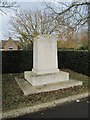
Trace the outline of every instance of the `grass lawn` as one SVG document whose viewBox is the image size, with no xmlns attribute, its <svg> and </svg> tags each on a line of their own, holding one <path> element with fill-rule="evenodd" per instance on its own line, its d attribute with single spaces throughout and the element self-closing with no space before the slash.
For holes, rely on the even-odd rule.
<svg viewBox="0 0 90 120">
<path fill-rule="evenodd" d="M 26 96 L 24 96 L 23 92 L 21 90 L 15 80 L 15 78 L 16 76 L 23 77 L 23 73 L 19 73 L 7 74 L 3 74 L 2 77 L 2 110 L 3 112 L 13 109 L 15 109 L 23 107 L 30 106 L 45 102 L 50 101 L 51 101 L 62 98 L 67 97 L 65 96 L 75 95 L 79 93 L 85 92 L 87 91 L 88 93 L 88 81 L 90 77 L 74 72 L 70 70 L 65 70 L 67 69 L 63 70 L 66 71 L 70 73 L 70 78 L 76 79 L 77 80 L 81 80 L 83 82 L 83 86 L 73 87 L 75 88 L 70 88 L 62 90 L 58 90 L 49 92 L 34 94 Z"/>
</svg>

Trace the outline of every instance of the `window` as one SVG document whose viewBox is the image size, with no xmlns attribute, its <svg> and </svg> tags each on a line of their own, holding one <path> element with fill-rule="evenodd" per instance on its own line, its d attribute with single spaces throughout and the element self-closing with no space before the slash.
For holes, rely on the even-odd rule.
<svg viewBox="0 0 90 120">
<path fill-rule="evenodd" d="M 9 50 L 12 50 L 13 48 L 14 47 L 9 47 Z"/>
</svg>

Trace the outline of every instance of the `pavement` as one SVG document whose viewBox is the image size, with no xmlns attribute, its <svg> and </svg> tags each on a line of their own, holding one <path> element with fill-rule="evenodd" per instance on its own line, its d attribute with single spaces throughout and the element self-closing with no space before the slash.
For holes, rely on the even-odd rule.
<svg viewBox="0 0 90 120">
<path fill-rule="evenodd" d="M 87 91 L 86 93 L 82 93 L 75 95 L 70 96 L 60 99 L 52 101 L 53 102 L 42 103 L 34 106 L 26 107 L 20 109 L 16 109 L 12 110 L 2 113 L 2 118 L 5 118 L 3 119 L 8 118 L 12 118 L 20 116 L 27 114 L 33 113 L 44 110 L 50 108 L 62 105 L 63 104 L 74 101 L 75 100 L 76 100 L 88 97 L 90 95 Z"/>
</svg>

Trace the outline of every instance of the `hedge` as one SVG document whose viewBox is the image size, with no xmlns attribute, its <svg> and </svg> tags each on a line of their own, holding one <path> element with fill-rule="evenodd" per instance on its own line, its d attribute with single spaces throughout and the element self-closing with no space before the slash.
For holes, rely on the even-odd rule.
<svg viewBox="0 0 90 120">
<path fill-rule="evenodd" d="M 58 52 L 58 64 L 59 68 L 64 69 L 70 69 L 76 72 L 84 74 L 89 76 L 89 72 L 87 71 L 90 69 L 88 69 L 90 61 L 90 52 L 86 51 L 62 51 Z"/>
<path fill-rule="evenodd" d="M 2 72 L 5 73 L 16 73 L 25 72 L 23 71 L 27 70 L 25 71 L 30 70 L 32 69 L 33 62 L 32 64 L 33 59 L 32 61 L 33 56 L 32 51 L 3 51 L 2 54 Z"/>
<path fill-rule="evenodd" d="M 30 70 L 32 70 L 33 64 L 33 52 L 31 51 L 3 51 L 2 54 L 2 72 L 5 73 L 18 73 Z M 88 65 L 90 62 L 90 52 L 86 51 L 58 51 L 58 65 L 59 69 L 70 69 L 83 74 L 88 75 L 89 75 L 88 70 Z"/>
</svg>

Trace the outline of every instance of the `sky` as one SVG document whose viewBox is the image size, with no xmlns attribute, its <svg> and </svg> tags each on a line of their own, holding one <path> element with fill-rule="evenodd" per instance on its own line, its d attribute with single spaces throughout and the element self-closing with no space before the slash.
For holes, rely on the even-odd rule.
<svg viewBox="0 0 90 120">
<path fill-rule="evenodd" d="M 9 21 L 10 21 L 11 16 L 13 16 L 14 15 L 14 11 L 11 10 L 6 11 L 7 12 L 7 15 L 4 14 L 2 15 L 0 14 L 0 40 L 2 40 L 2 39 L 7 39 L 9 35 L 9 29 L 10 29 Z M 21 0 L 20 2 L 17 2 L 17 4 L 19 4 L 21 6 L 18 9 L 22 9 L 23 10 L 24 9 L 24 10 L 29 10 L 30 9 L 30 10 L 41 9 L 44 7 L 41 5 L 41 2 L 30 2 L 30 1 L 29 2 L 26 0 L 27 2 L 24 2 L 25 0 Z M 21 2 L 22 1 L 22 2 Z"/>
<path fill-rule="evenodd" d="M 66 1 L 64 2 L 69 1 L 69 2 L 74 0 L 7 0 L 5 1 L 12 2 L 18 2 L 16 3 L 20 5 L 20 8 L 19 9 L 29 10 L 29 9 L 33 10 L 38 9 L 43 9 L 44 7 L 42 3 L 45 1 L 53 2 L 60 1 Z M 9 22 L 12 15 L 14 15 L 14 11 L 10 10 L 6 11 L 7 13 L 7 15 L 3 14 L 2 16 L 0 13 L 0 40 L 2 40 L 3 38 L 3 40 L 8 38 L 10 34 L 9 33 L 10 25 L 9 27 Z"/>
</svg>

